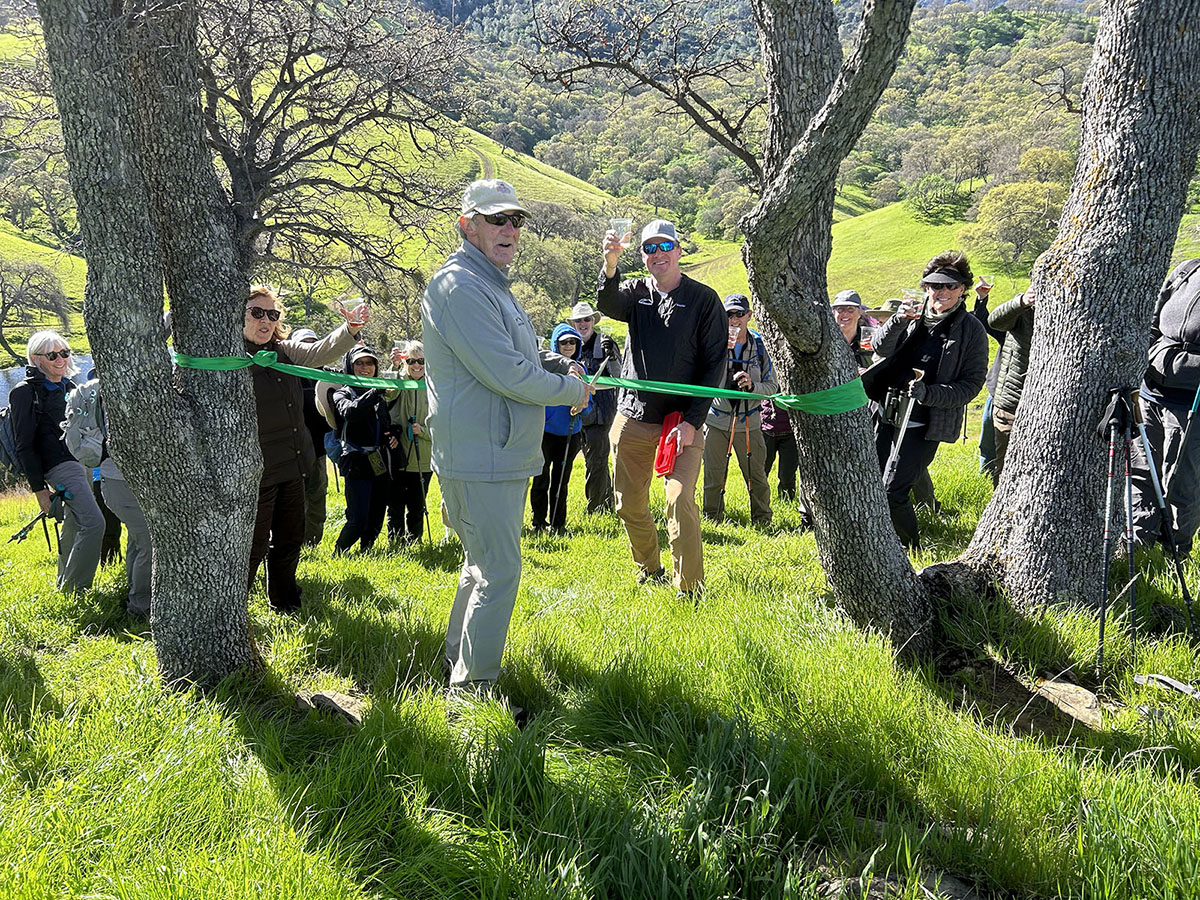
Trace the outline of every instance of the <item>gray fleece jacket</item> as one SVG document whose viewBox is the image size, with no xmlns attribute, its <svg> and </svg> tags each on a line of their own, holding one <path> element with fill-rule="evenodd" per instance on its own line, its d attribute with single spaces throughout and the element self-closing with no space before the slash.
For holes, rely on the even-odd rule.
<svg viewBox="0 0 1200 900">
<path fill-rule="evenodd" d="M 546 405 L 582 405 L 587 393 L 582 381 L 568 375 L 568 360 L 547 350 L 540 350 L 530 319 L 511 292 L 509 278 L 475 246 L 465 241 L 432 278 L 421 302 L 422 338 L 425 349 L 432 464 L 439 477 L 469 481 L 500 481 L 527 478 L 539 473 L 544 465 L 541 450 Z"/>
</svg>

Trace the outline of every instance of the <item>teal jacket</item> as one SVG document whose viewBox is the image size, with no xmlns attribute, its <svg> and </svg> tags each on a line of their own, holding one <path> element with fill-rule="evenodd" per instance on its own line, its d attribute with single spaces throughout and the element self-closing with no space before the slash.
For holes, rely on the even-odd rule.
<svg viewBox="0 0 1200 900">
<path fill-rule="evenodd" d="M 541 448 L 546 406 L 583 404 L 587 392 L 581 381 L 566 374 L 569 360 L 547 350 L 539 350 L 537 336 L 527 315 L 510 290 L 510 280 L 473 245 L 465 241 L 432 278 L 422 299 L 421 310 L 433 469 L 439 477 L 469 481 L 498 481 L 528 478 L 541 472 L 543 465 Z"/>
</svg>

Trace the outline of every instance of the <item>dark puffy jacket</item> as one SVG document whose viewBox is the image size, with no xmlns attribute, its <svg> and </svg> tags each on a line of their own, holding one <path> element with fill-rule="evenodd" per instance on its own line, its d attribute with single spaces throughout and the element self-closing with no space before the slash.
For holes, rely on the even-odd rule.
<svg viewBox="0 0 1200 900">
<path fill-rule="evenodd" d="M 65 377 L 61 383 L 62 389 L 48 389 L 42 371 L 35 366 L 27 366 L 25 380 L 14 386 L 9 395 L 13 430 L 17 453 L 31 490 L 35 492 L 46 489 L 45 473 L 58 464 L 75 459 L 66 448 L 61 425 L 65 418 L 67 393 L 75 386 Z"/>
<path fill-rule="evenodd" d="M 1009 301 L 1001 305 L 989 315 L 989 327 L 1008 334 L 999 351 L 997 377 L 994 392 L 994 408 L 1014 414 L 1021 396 L 1028 368 L 1033 334 L 1034 308 L 1021 305 L 1025 294 L 1019 294 Z"/>
<path fill-rule="evenodd" d="M 299 378 L 260 366 L 252 366 L 251 371 L 255 395 L 260 445 L 263 459 L 262 485 L 266 486 L 281 483 L 305 476 L 312 470 L 316 460 L 311 434 L 305 424 L 303 393 Z M 279 362 L 311 367 L 319 367 L 335 360 L 355 342 L 346 325 L 342 325 L 324 339 L 313 344 L 288 340 L 274 341 L 262 346 L 246 342 L 247 353 L 253 354 L 259 350 L 272 350 L 277 353 Z"/>
<path fill-rule="evenodd" d="M 1152 342 L 1148 357 L 1147 382 L 1164 390 L 1165 396 L 1178 395 L 1179 400 L 1189 402 L 1200 384 L 1200 259 L 1190 259 L 1177 266 L 1166 279 L 1161 289 L 1151 328 Z"/>
<path fill-rule="evenodd" d="M 987 334 L 982 324 L 961 305 L 956 312 L 944 337 L 935 383 L 918 382 L 913 385 L 913 397 L 929 411 L 926 439 L 943 442 L 955 442 L 961 432 L 965 405 L 977 395 L 984 385 L 988 360 Z M 875 343 L 875 352 L 885 358 L 893 356 L 922 319 L 893 315 L 884 326 Z"/>
<path fill-rule="evenodd" d="M 333 394 L 332 400 L 344 425 L 342 432 L 343 450 L 339 464 L 344 475 L 353 478 L 369 478 L 373 475 L 367 453 L 387 446 L 386 438 L 391 426 L 384 389 L 345 385 L 338 388 Z"/>
</svg>

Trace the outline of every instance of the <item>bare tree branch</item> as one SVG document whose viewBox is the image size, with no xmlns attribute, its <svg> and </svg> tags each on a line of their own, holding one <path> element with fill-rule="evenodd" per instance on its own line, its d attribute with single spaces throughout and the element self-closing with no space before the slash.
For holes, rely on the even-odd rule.
<svg viewBox="0 0 1200 900">
<path fill-rule="evenodd" d="M 763 105 L 761 89 L 755 85 L 756 63 L 739 56 L 722 56 L 721 49 L 728 39 L 729 26 L 724 23 L 696 27 L 703 21 L 704 6 L 697 0 L 668 0 L 653 12 L 632 0 L 572 2 L 565 0 L 530 0 L 538 41 L 552 53 L 526 57 L 519 64 L 531 78 L 565 91 L 575 90 L 595 72 L 612 73 L 628 90 L 649 89 L 659 93 L 715 141 L 743 163 L 758 184 L 764 178 L 757 151 L 758 136 L 751 131 L 752 114 Z M 712 88 L 717 84 L 750 88 L 728 109 L 711 100 Z"/>
</svg>

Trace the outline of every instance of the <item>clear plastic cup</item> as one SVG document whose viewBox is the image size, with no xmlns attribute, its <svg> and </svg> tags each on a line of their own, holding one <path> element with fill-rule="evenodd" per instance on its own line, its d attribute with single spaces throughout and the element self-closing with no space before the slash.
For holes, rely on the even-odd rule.
<svg viewBox="0 0 1200 900">
<path fill-rule="evenodd" d="M 623 248 L 628 248 L 632 241 L 632 228 L 633 222 L 632 218 L 609 218 L 609 229 L 617 234 L 621 240 L 621 244 Z"/>
</svg>

